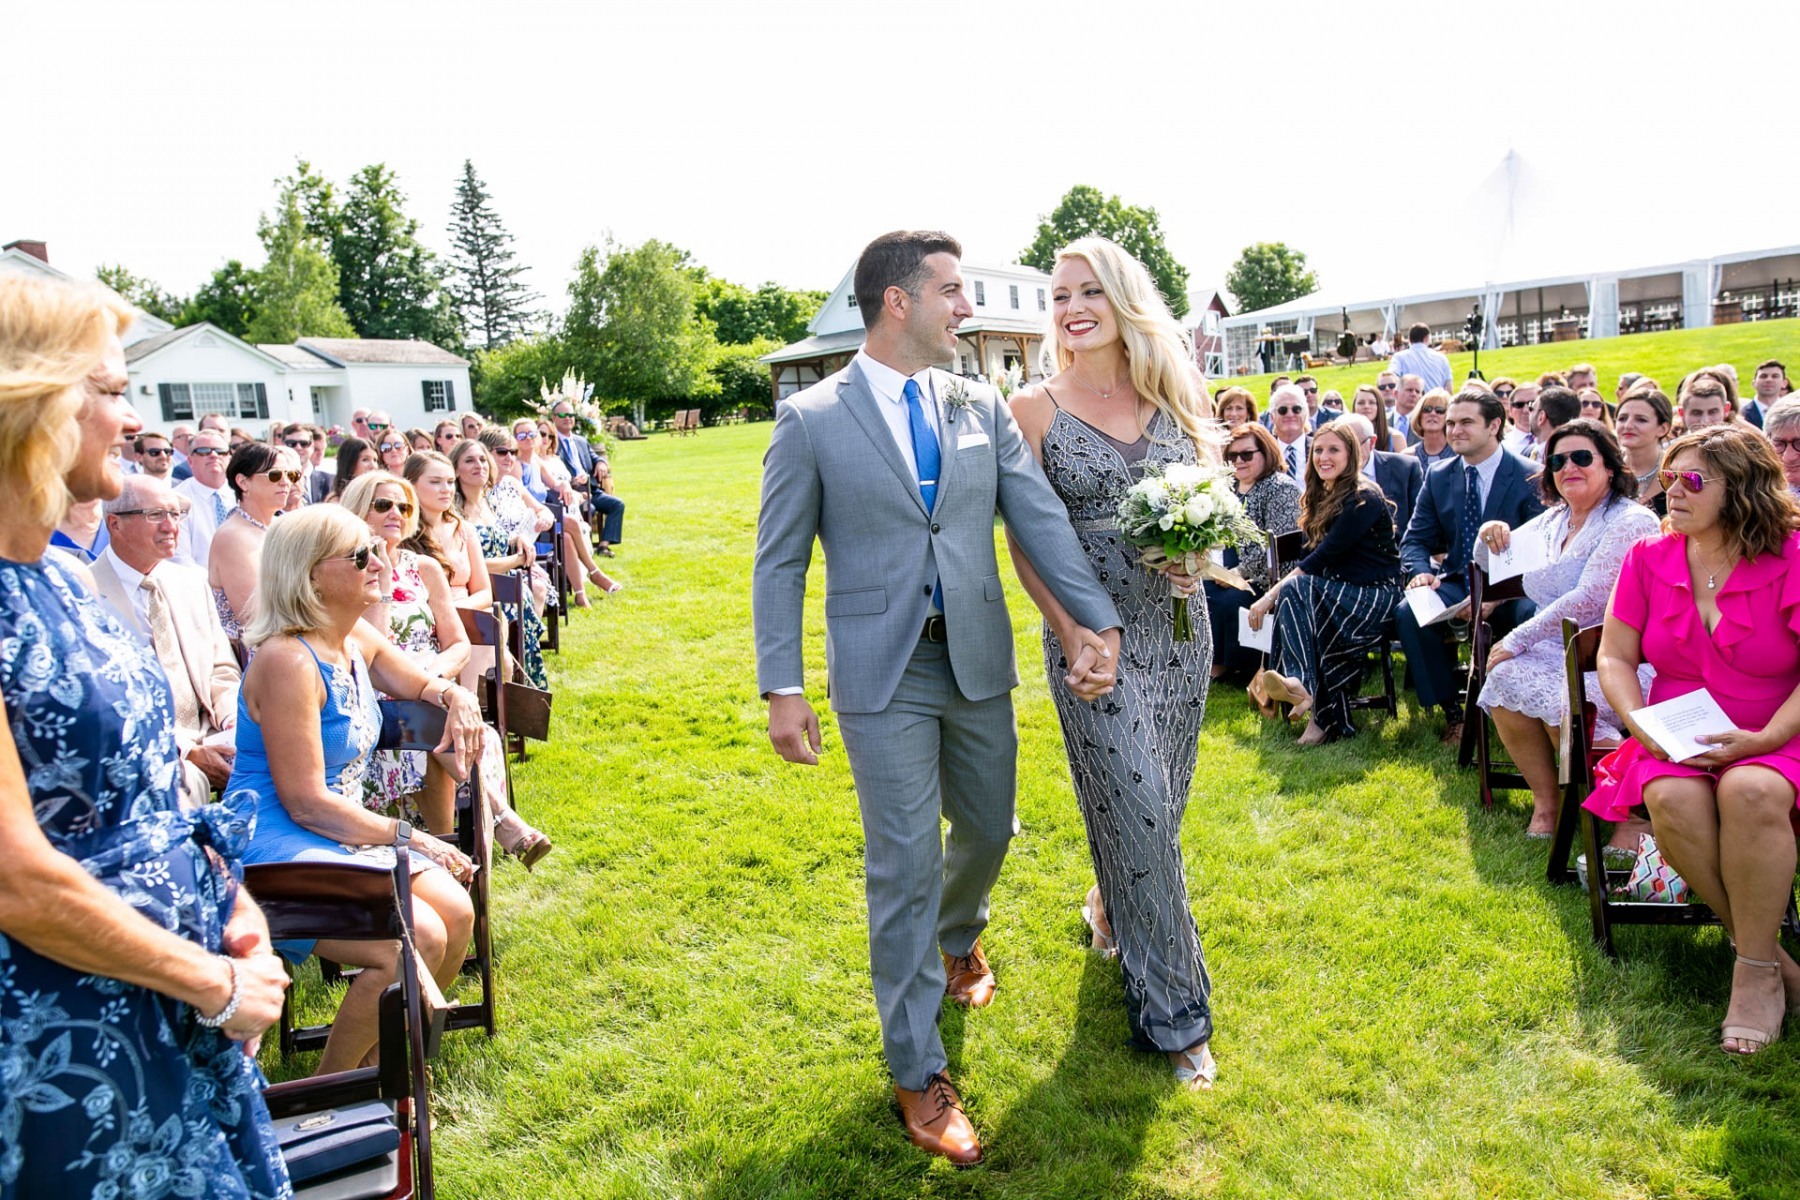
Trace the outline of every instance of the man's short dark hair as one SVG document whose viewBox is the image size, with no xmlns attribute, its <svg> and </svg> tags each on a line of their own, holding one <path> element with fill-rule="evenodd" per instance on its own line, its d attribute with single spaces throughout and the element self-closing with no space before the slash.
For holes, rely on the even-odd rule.
<svg viewBox="0 0 1800 1200">
<path fill-rule="evenodd" d="M 1297 386 L 1307 383 L 1317 384 L 1317 379 L 1309 374 L 1304 374 L 1293 379 L 1292 383 Z"/>
<path fill-rule="evenodd" d="M 1430 335 L 1430 329 L 1427 324 L 1420 322 L 1411 325 L 1408 330 L 1408 342 L 1415 344 L 1427 341 Z"/>
<path fill-rule="evenodd" d="M 1772 368 L 1781 371 L 1784 379 L 1786 378 L 1786 369 L 1785 364 L 1778 360 L 1772 359 L 1768 359 L 1758 364 L 1754 371 L 1759 373 L 1764 370 Z"/>
<path fill-rule="evenodd" d="M 151 439 L 172 444 L 170 436 L 153 430 L 139 434 L 134 441 L 134 451 L 142 455 Z"/>
<path fill-rule="evenodd" d="M 948 234 L 940 231 L 912 231 L 900 230 L 881 235 L 866 246 L 859 257 L 854 274 L 854 290 L 860 315 L 866 329 L 872 329 L 884 311 L 884 296 L 887 289 L 896 286 L 914 296 L 928 274 L 924 261 L 933 254 L 945 253 L 961 258 L 961 244 Z"/>
<path fill-rule="evenodd" d="M 1474 404 L 1480 409 L 1482 424 L 1491 426 L 1498 421 L 1503 427 L 1506 420 L 1506 408 L 1491 392 L 1470 390 L 1466 389 L 1451 399 L 1450 405 L 1462 403 Z"/>
<path fill-rule="evenodd" d="M 1290 381 L 1289 377 L 1284 374 L 1273 376 L 1269 384 L 1269 391 L 1271 396 L 1279 387 L 1287 385 Z"/>
<path fill-rule="evenodd" d="M 1553 386 L 1542 389 L 1537 399 L 1538 406 L 1552 428 L 1560 427 L 1580 416 L 1580 402 L 1576 393 L 1565 386 Z"/>
</svg>

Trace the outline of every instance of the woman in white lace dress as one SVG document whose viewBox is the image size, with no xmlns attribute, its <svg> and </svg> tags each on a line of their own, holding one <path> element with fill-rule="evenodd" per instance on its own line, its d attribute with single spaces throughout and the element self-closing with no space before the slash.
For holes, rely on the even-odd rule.
<svg viewBox="0 0 1800 1200">
<path fill-rule="evenodd" d="M 1586 628 L 1602 621 L 1627 551 L 1640 540 L 1658 533 L 1659 524 L 1653 512 L 1634 501 L 1636 482 L 1610 429 L 1585 417 L 1560 426 L 1546 443 L 1541 488 L 1548 507 L 1526 536 L 1543 536 L 1549 549 L 1549 565 L 1524 573 L 1523 585 L 1537 612 L 1496 644 L 1488 661 L 1488 677 L 1479 699 L 1532 792 L 1533 810 L 1526 836 L 1548 838 L 1554 833 L 1560 797 L 1555 760 L 1558 730 L 1568 714 L 1561 626 L 1565 617 Z M 1507 548 L 1514 533 L 1503 521 L 1491 521 L 1479 530 L 1476 558 L 1485 567 L 1490 552 Z M 1595 740 L 1618 740 L 1618 721 L 1590 673 L 1586 691 L 1599 707 Z M 1642 829 L 1619 825 L 1613 845 L 1632 849 Z"/>
</svg>

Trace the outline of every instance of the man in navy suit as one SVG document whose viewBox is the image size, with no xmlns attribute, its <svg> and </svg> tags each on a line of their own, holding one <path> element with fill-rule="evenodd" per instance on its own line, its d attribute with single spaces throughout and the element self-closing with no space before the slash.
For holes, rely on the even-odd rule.
<svg viewBox="0 0 1800 1200">
<path fill-rule="evenodd" d="M 1467 571 L 1480 525 L 1498 519 L 1515 528 L 1543 512 L 1544 505 L 1535 483 L 1536 465 L 1500 445 L 1507 411 L 1490 392 L 1466 390 L 1451 403 L 1446 422 L 1446 437 L 1458 456 L 1431 466 L 1399 548 L 1409 588 L 1432 587 L 1452 607 L 1468 595 Z M 1422 708 L 1442 707 L 1446 717 L 1445 744 L 1455 744 L 1461 740 L 1464 713 L 1455 686 L 1455 645 L 1446 637 L 1447 625 L 1422 630 L 1408 605 L 1401 604 L 1395 620 Z M 1498 633 L 1507 632 L 1534 610 L 1529 601 L 1519 600 L 1500 605 L 1489 618 Z"/>
<path fill-rule="evenodd" d="M 565 399 L 554 404 L 550 415 L 557 431 L 557 455 L 571 473 L 573 487 L 584 496 L 582 507 L 584 514 L 598 514 L 600 519 L 598 553 L 608 557 L 614 556 L 610 546 L 622 539 L 622 519 L 626 504 L 623 500 L 605 491 L 598 481 L 610 473 L 605 457 L 596 453 L 587 439 L 575 431 L 575 416 L 572 405 Z"/>
<path fill-rule="evenodd" d="M 1374 449 L 1375 432 L 1371 420 L 1356 413 L 1338 419 L 1354 424 L 1362 448 L 1363 474 L 1378 485 L 1394 509 L 1394 527 L 1398 535 L 1407 532 L 1423 482 L 1423 467 L 1417 455 L 1386 452 Z"/>
</svg>

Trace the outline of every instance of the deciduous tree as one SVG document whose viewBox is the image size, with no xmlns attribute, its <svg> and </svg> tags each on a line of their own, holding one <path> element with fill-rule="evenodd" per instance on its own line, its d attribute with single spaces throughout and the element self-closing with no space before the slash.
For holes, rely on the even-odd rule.
<svg viewBox="0 0 1800 1200">
<path fill-rule="evenodd" d="M 250 292 L 254 311 L 243 336 L 249 341 L 272 343 L 290 342 L 304 336 L 351 337 L 357 334 L 338 302 L 339 281 L 337 268 L 309 230 L 297 188 L 283 186 L 275 211 L 260 218 L 258 232 L 268 259 L 254 274 Z"/>
<path fill-rule="evenodd" d="M 1185 316 L 1188 308 L 1188 272 L 1167 249 L 1156 209 L 1125 205 L 1118 196 L 1108 197 L 1090 185 L 1076 185 L 1069 190 L 1052 213 L 1041 218 L 1035 239 L 1020 256 L 1021 263 L 1047 271 L 1053 269 L 1055 252 L 1078 238 L 1095 234 L 1112 240 L 1145 265 L 1175 317 Z"/>
<path fill-rule="evenodd" d="M 338 271 L 338 302 L 360 336 L 374 338 L 417 339 L 454 347 L 459 344 L 451 303 L 444 291 L 442 275 L 434 255 L 417 240 L 418 222 L 404 213 L 405 197 L 392 170 L 379 163 L 364 167 L 352 177 L 337 215 L 330 253 Z"/>
<path fill-rule="evenodd" d="M 176 323 L 181 327 L 206 321 L 235 336 L 245 337 L 256 313 L 255 294 L 257 272 L 247 269 L 238 259 L 231 259 L 214 271 L 210 280 L 199 289 L 183 308 Z"/>
<path fill-rule="evenodd" d="M 176 324 L 188 301 L 164 291 L 151 280 L 137 276 L 120 264 L 102 265 L 96 269 L 96 278 L 128 302 L 151 316 Z"/>
<path fill-rule="evenodd" d="M 636 247 L 618 248 L 609 241 L 603 266 L 597 247 L 584 249 L 569 289 L 571 302 L 561 330 L 577 369 L 590 368 L 600 397 L 629 403 L 640 425 L 647 407 L 682 400 L 702 400 L 718 395 L 719 384 L 708 371 L 715 343 L 708 324 L 697 318 L 695 300 L 696 285 L 685 252 L 654 238 Z"/>
<path fill-rule="evenodd" d="M 1281 304 L 1319 290 L 1318 274 L 1306 268 L 1306 255 L 1279 242 L 1254 244 L 1244 248 L 1226 276 L 1226 286 L 1237 302 L 1239 312 L 1251 312 Z"/>
</svg>

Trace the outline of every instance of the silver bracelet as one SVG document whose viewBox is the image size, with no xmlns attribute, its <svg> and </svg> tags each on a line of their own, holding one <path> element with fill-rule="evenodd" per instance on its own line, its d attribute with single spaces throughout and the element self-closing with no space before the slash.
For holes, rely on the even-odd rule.
<svg viewBox="0 0 1800 1200">
<path fill-rule="evenodd" d="M 197 1016 L 197 1020 L 200 1025 L 207 1028 L 220 1028 L 235 1016 L 241 1001 L 241 980 L 234 961 L 230 957 L 219 955 L 227 964 L 231 974 L 231 992 L 229 1000 L 223 1009 L 213 1017 Z"/>
</svg>

